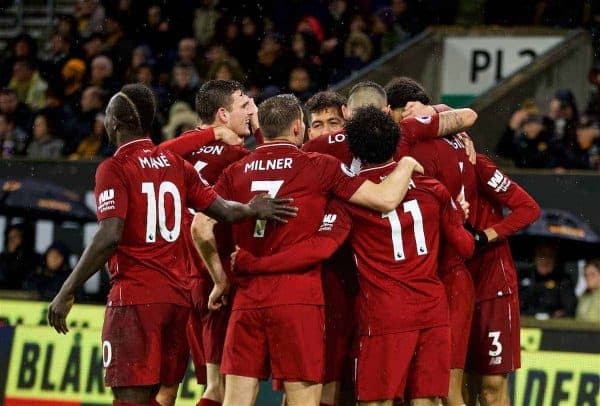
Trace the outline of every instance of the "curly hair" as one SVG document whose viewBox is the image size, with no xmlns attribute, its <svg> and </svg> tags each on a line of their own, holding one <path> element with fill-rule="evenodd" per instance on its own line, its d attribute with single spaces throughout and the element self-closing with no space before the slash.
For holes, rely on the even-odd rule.
<svg viewBox="0 0 600 406">
<path fill-rule="evenodd" d="M 385 88 L 389 105 L 393 109 L 404 108 L 407 103 L 413 101 L 417 101 L 427 105 L 430 103 L 430 99 L 422 85 L 413 79 L 408 77 L 395 77 L 386 84 Z"/>
<path fill-rule="evenodd" d="M 400 137 L 400 128 L 390 115 L 373 106 L 359 107 L 354 113 L 352 119 L 347 122 L 345 128 L 350 150 L 354 156 L 358 157 L 364 164 L 377 164 L 385 162 L 392 158 L 396 150 Z"/>
</svg>

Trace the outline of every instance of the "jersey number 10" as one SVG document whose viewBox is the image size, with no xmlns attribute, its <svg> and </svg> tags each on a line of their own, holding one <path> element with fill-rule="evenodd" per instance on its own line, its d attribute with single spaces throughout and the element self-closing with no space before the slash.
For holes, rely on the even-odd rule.
<svg viewBox="0 0 600 406">
<path fill-rule="evenodd" d="M 146 243 L 152 243 L 156 242 L 157 226 L 158 219 L 158 229 L 162 238 L 168 242 L 176 241 L 179 236 L 181 229 L 182 208 L 180 194 L 175 184 L 169 181 L 165 181 L 160 184 L 158 192 L 158 201 L 157 203 L 155 188 L 153 182 L 146 182 L 142 183 L 142 193 L 147 195 Z M 169 229 L 166 223 L 166 217 L 165 198 L 166 194 L 171 194 L 174 204 L 174 223 L 173 228 Z"/>
<path fill-rule="evenodd" d="M 413 230 L 416 243 L 417 253 L 419 256 L 428 254 L 424 232 L 422 213 L 418 204 L 417 200 L 410 200 L 403 204 L 404 213 L 410 213 L 413 218 L 414 229 Z M 391 211 L 386 213 L 382 213 L 382 218 L 388 218 L 391 227 L 392 241 L 395 261 L 400 261 L 405 259 L 405 254 L 402 236 L 402 229 L 399 217 L 396 210 Z"/>
</svg>

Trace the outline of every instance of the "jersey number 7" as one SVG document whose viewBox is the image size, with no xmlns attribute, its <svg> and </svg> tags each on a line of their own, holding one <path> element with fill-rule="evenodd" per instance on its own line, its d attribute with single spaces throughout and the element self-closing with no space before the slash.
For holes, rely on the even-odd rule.
<svg viewBox="0 0 600 406">
<path fill-rule="evenodd" d="M 267 192 L 270 196 L 272 198 L 276 197 L 278 193 L 284 182 L 283 180 L 274 180 L 270 181 L 252 181 L 251 186 L 251 192 Z M 266 224 L 266 220 L 260 220 L 260 219 L 256 221 L 253 237 L 258 238 L 264 238 L 265 234 Z"/>
</svg>

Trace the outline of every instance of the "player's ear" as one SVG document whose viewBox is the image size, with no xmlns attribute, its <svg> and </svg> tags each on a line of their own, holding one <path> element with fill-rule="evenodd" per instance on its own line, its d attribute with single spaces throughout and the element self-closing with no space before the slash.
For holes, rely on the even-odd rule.
<svg viewBox="0 0 600 406">
<path fill-rule="evenodd" d="M 220 107 L 217 111 L 216 117 L 218 121 L 220 121 L 224 123 L 228 123 L 229 121 L 229 111 L 223 107 Z"/>
<path fill-rule="evenodd" d="M 350 111 L 347 105 L 342 105 L 342 112 L 344 120 L 349 121 L 351 117 L 350 116 Z"/>
<path fill-rule="evenodd" d="M 382 109 L 383 112 L 389 115 L 391 115 L 392 111 L 390 105 L 388 105 Z"/>
</svg>

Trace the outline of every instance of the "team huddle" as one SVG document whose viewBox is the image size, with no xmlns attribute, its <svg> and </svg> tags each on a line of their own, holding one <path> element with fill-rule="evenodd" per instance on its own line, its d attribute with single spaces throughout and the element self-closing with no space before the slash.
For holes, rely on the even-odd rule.
<svg viewBox="0 0 600 406">
<path fill-rule="evenodd" d="M 206 386 L 198 405 L 254 405 L 260 380 L 272 379 L 274 388 L 285 391 L 285 405 L 339 405 L 341 381 L 353 381 L 355 398 L 359 405 L 476 405 L 509 405 L 507 374 L 520 367 L 519 316 L 516 274 L 507 237 L 537 220 L 540 209 L 534 200 L 484 155 L 476 153 L 466 131 L 478 118 L 474 111 L 432 104 L 422 86 L 409 78 L 396 78 L 384 87 L 370 81 L 353 86 L 347 99 L 330 90 L 315 94 L 303 108 L 293 95 L 277 95 L 256 106 L 238 82 L 215 80 L 202 85 L 195 99 L 200 126 L 156 147 L 147 136 L 156 108 L 151 90 L 140 84 L 126 86 L 111 98 L 106 111 L 105 129 L 118 151 L 97 168 L 95 189 L 99 230 L 49 308 L 49 322 L 60 334 L 68 331 L 66 319 L 78 288 L 108 261 L 111 282 L 102 335 L 105 382 L 114 391 L 113 405 L 173 405 L 191 353 L 198 382 Z M 243 140 L 253 132 L 258 144 L 252 152 L 244 147 Z"/>
</svg>

